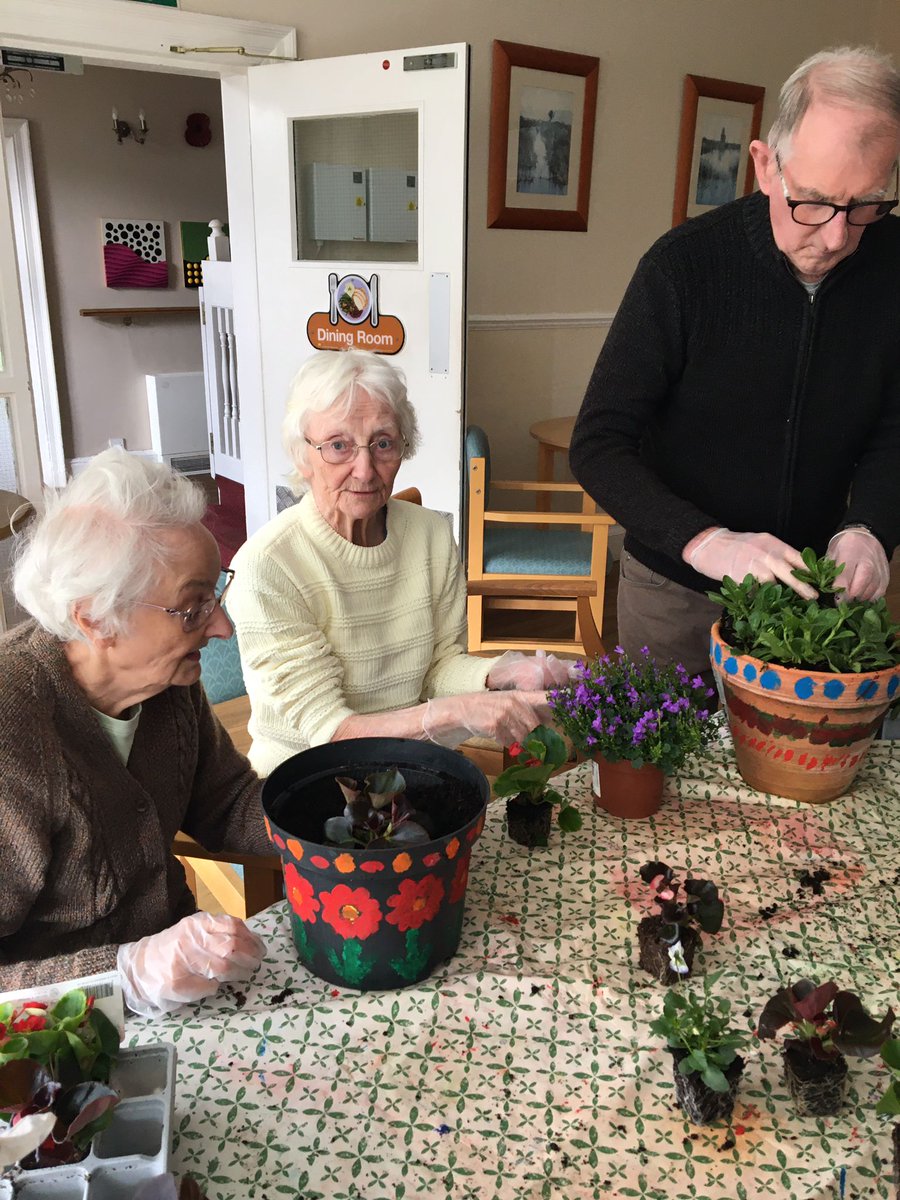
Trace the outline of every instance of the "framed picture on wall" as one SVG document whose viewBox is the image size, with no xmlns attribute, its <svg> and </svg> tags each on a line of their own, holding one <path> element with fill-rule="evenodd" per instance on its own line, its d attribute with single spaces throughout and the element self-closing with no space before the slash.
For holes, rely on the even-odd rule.
<svg viewBox="0 0 900 1200">
<path fill-rule="evenodd" d="M 596 57 L 495 40 L 493 44 L 492 86 L 488 181 L 488 227 L 496 228 L 542 229 L 583 231 L 587 230 L 599 65 Z"/>
<path fill-rule="evenodd" d="M 749 194 L 753 187 L 754 171 L 749 152 L 749 143 L 759 137 L 765 91 L 764 87 L 687 74 L 684 85 L 673 210 L 673 226 L 740 196 Z"/>
</svg>

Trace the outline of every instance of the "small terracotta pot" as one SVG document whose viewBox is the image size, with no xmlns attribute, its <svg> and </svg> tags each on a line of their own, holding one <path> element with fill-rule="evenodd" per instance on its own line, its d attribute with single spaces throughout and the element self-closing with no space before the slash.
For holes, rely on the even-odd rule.
<svg viewBox="0 0 900 1200">
<path fill-rule="evenodd" d="M 592 792 L 595 807 L 615 816 L 628 819 L 642 819 L 653 815 L 661 807 L 665 774 L 660 769 L 648 764 L 636 769 L 628 759 L 611 762 L 599 755 L 595 755 Z"/>
<path fill-rule="evenodd" d="M 900 683 L 900 666 L 856 674 L 818 672 L 785 667 L 735 653 L 723 639 L 717 622 L 711 630 L 711 660 L 714 671 L 721 681 L 739 770 L 746 782 L 758 790 L 809 803 L 825 803 L 843 794 L 850 788 Z"/>
</svg>

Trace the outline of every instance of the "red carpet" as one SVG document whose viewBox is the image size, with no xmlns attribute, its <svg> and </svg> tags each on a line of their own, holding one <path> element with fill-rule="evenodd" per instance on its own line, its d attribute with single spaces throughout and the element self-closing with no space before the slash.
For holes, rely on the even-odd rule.
<svg viewBox="0 0 900 1200">
<path fill-rule="evenodd" d="M 230 566 L 231 559 L 247 538 L 243 486 L 220 475 L 214 481 L 218 488 L 220 499 L 219 504 L 210 504 L 202 523 L 214 536 L 219 546 L 223 568 Z"/>
</svg>

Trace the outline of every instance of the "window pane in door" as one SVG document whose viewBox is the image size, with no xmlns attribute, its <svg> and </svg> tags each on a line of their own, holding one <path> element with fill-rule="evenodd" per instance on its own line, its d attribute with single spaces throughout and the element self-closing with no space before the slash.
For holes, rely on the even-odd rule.
<svg viewBox="0 0 900 1200">
<path fill-rule="evenodd" d="M 15 450 L 8 398 L 0 394 L 0 490 L 18 492 L 18 485 Z"/>
<path fill-rule="evenodd" d="M 358 262 L 416 262 L 418 258 L 418 113 L 414 111 L 293 120 L 293 140 L 296 237 L 294 254 L 299 261 L 352 260 Z M 359 317 L 352 291 L 334 298 L 349 318 Z"/>
</svg>

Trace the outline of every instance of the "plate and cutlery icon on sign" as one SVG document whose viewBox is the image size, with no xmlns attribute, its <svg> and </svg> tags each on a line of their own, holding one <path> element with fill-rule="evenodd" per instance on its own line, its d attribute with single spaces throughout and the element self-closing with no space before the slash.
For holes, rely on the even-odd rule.
<svg viewBox="0 0 900 1200">
<path fill-rule="evenodd" d="M 378 299 L 378 276 L 374 273 L 367 282 L 363 277 L 353 274 L 346 275 L 339 279 L 336 273 L 329 273 L 328 280 L 330 302 L 329 318 L 331 325 L 337 325 L 340 318 L 351 324 L 357 325 L 369 319 L 371 326 L 376 329 L 379 322 Z"/>
</svg>

